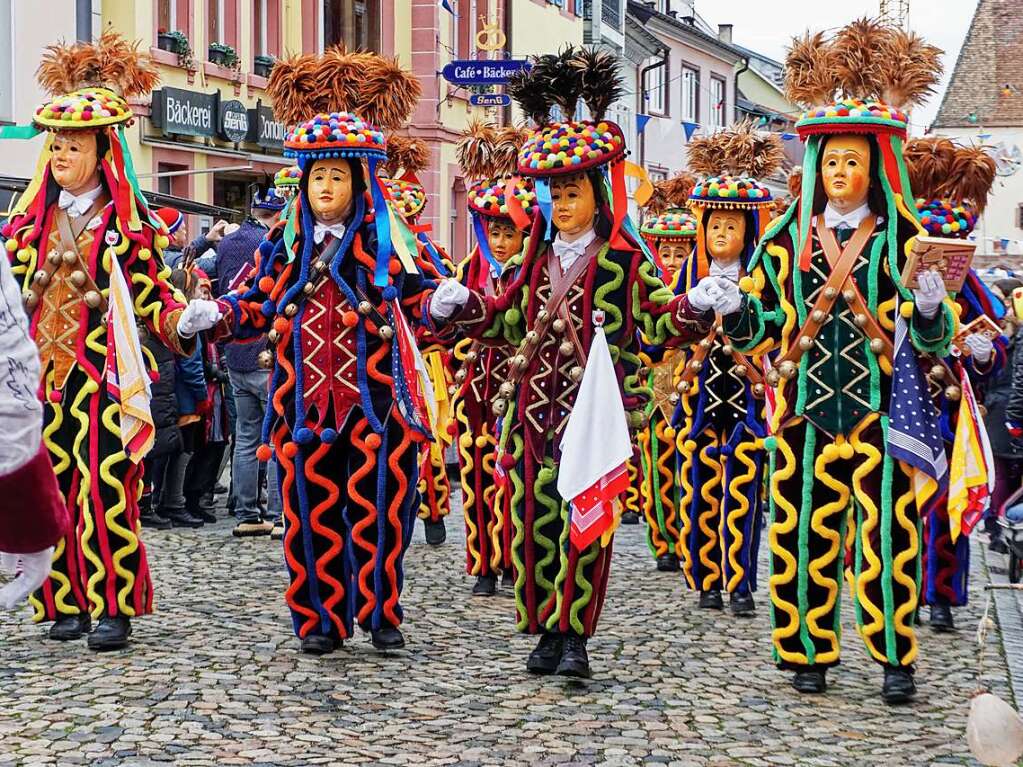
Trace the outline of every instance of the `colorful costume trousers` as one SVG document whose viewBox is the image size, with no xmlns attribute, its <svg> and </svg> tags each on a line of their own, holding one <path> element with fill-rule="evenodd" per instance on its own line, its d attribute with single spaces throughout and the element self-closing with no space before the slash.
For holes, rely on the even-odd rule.
<svg viewBox="0 0 1023 767">
<path fill-rule="evenodd" d="M 95 617 L 137 617 L 153 612 L 152 586 L 145 549 L 139 536 L 139 498 L 142 487 L 143 466 L 130 460 L 123 449 L 119 429 L 119 406 L 108 397 L 105 384 L 98 384 L 78 366 L 72 368 L 62 389 L 53 392 L 53 369 L 46 372 L 43 436 L 71 522 L 70 533 L 57 545 L 50 578 L 31 598 L 37 622 L 88 613 Z"/>
<path fill-rule="evenodd" d="M 772 635 L 775 659 L 782 668 L 838 664 L 840 652 L 839 610 L 843 569 L 852 589 L 857 629 L 872 659 L 899 667 L 911 664 L 917 653 L 914 625 L 916 609 L 920 526 L 908 471 L 885 453 L 887 416 L 871 412 L 846 435 L 830 436 L 803 418 L 789 423 L 777 435 L 777 445 L 771 459 L 770 585 L 772 604 Z"/>
<path fill-rule="evenodd" d="M 676 554 L 680 538 L 678 511 L 678 490 L 676 485 L 677 455 L 675 443 L 675 432 L 656 409 L 651 415 L 649 425 L 638 433 L 637 438 L 639 446 L 642 470 L 641 475 L 641 500 L 643 513 L 647 523 L 647 543 L 654 558 Z"/>
<path fill-rule="evenodd" d="M 451 508 L 450 503 L 451 487 L 447 472 L 444 453 L 446 446 L 452 441 L 448 431 L 448 424 L 452 422 L 446 406 L 448 389 L 451 384 L 451 376 L 447 366 L 439 361 L 444 353 L 435 349 L 424 353 L 424 357 L 438 404 L 441 411 L 438 415 L 438 423 L 434 425 L 434 433 L 439 436 L 429 447 L 422 464 L 418 486 L 420 497 L 418 515 L 420 519 L 438 522 L 449 515 Z"/>
<path fill-rule="evenodd" d="M 484 422 L 471 424 L 466 399 L 460 398 L 455 406 L 460 435 L 458 441 L 463 508 L 466 530 L 466 569 L 469 576 L 493 575 L 511 568 L 511 550 L 505 543 L 510 541 L 510 530 L 502 506 L 505 494 L 499 499 L 495 469 L 497 438 L 493 427 Z"/>
<path fill-rule="evenodd" d="M 286 595 L 296 633 L 301 639 L 314 633 L 342 639 L 352 636 L 355 624 L 367 631 L 399 626 L 404 616 L 399 600 L 404 578 L 402 559 L 412 537 L 419 443 L 412 440 L 410 430 L 394 408 L 385 423 L 385 434 L 376 436 L 360 407 L 354 406 L 330 443 L 318 438 L 286 451 L 283 444 L 290 439 L 284 426 L 275 434 L 275 449 L 280 461 L 280 477 L 285 523 L 285 557 L 291 580 Z"/>
<path fill-rule="evenodd" d="M 684 576 L 690 588 L 702 591 L 719 590 L 745 595 L 755 591 L 757 586 L 757 562 L 762 514 L 761 491 L 764 459 L 761 440 L 744 424 L 739 421 L 728 432 L 710 425 L 691 437 L 683 429 L 678 436 L 678 473 L 681 525 L 678 552 Z"/>
<path fill-rule="evenodd" d="M 928 502 L 929 512 L 923 516 L 923 553 L 921 603 L 929 605 L 965 606 L 967 602 L 970 555 L 970 540 L 968 535 L 960 535 L 954 543 L 951 537 L 947 492 Z"/>
</svg>

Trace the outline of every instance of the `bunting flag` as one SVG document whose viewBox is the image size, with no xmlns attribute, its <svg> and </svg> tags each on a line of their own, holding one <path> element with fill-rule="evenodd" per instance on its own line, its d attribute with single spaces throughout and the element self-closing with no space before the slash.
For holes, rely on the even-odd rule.
<svg viewBox="0 0 1023 767">
<path fill-rule="evenodd" d="M 960 535 L 968 535 L 984 516 L 991 503 L 991 495 L 994 489 L 994 460 L 988 436 L 980 410 L 964 367 L 960 365 L 961 396 L 951 459 L 948 504 L 951 538 L 954 543 Z"/>
<path fill-rule="evenodd" d="M 910 467 L 917 507 L 923 513 L 927 500 L 947 484 L 948 464 L 940 429 L 939 417 L 929 397 L 929 388 L 922 374 L 909 338 L 908 324 L 896 305 L 895 348 L 891 389 L 891 404 L 887 435 L 887 450 L 891 457 Z"/>
<path fill-rule="evenodd" d="M 440 7 L 448 12 L 452 15 L 458 17 L 452 5 L 451 0 L 439 0 Z"/>
<path fill-rule="evenodd" d="M 609 349 L 601 322 L 597 322 L 579 391 L 560 444 L 562 453 L 557 480 L 558 493 L 571 505 L 570 543 L 578 551 L 582 551 L 599 538 L 607 545 L 620 517 L 621 505 L 619 497 L 630 486 L 626 464 L 633 454 L 623 403 Z"/>
<path fill-rule="evenodd" d="M 652 117 L 649 115 L 638 113 L 636 116 L 636 124 L 637 134 L 642 134 L 645 130 L 647 124 Z"/>
<path fill-rule="evenodd" d="M 692 137 L 695 132 L 700 126 L 698 123 L 692 122 L 682 121 L 682 125 L 687 143 Z"/>
<path fill-rule="evenodd" d="M 652 195 L 654 190 L 653 185 L 645 169 L 641 166 L 626 160 L 625 165 L 625 170 L 626 176 L 638 180 L 639 184 L 633 194 L 633 197 L 638 206 L 642 207 L 646 205 Z"/>
</svg>

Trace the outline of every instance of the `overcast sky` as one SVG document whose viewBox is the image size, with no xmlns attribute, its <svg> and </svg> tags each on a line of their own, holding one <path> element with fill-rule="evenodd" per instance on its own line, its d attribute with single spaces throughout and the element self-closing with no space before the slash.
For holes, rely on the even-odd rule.
<svg viewBox="0 0 1023 767">
<path fill-rule="evenodd" d="M 791 38 L 808 28 L 814 31 L 838 27 L 860 16 L 878 14 L 879 0 L 845 0 L 841 3 L 826 0 L 729 0 L 696 0 L 696 11 L 711 24 L 730 23 L 734 25 L 734 41 L 783 62 L 786 47 Z M 946 84 L 951 74 L 977 4 L 977 0 L 910 0 L 909 20 L 911 29 L 944 50 L 945 73 L 937 94 L 926 104 L 912 115 L 912 133 L 919 134 L 933 120 Z"/>
</svg>

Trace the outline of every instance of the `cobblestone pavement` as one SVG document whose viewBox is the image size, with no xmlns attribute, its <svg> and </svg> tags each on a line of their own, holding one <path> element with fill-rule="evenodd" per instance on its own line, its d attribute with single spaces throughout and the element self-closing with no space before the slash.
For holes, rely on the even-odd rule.
<svg viewBox="0 0 1023 767">
<path fill-rule="evenodd" d="M 0 764 L 207 765 L 413 764 L 418 765 L 606 764 L 735 765 L 972 765 L 963 735 L 970 691 L 976 686 L 975 629 L 984 605 L 985 558 L 975 555 L 972 605 L 956 612 L 961 631 L 949 637 L 921 627 L 920 700 L 911 707 L 888 709 L 879 702 L 880 669 L 866 659 L 845 612 L 846 661 L 829 675 L 831 689 L 826 697 L 800 697 L 769 661 L 768 618 L 762 607 L 751 622 L 697 610 L 676 575 L 655 573 L 638 527 L 624 528 L 617 538 L 611 590 L 599 633 L 589 646 L 596 678 L 586 683 L 528 676 L 523 668 L 532 640 L 512 634 L 510 597 L 469 598 L 457 515 L 450 517 L 448 543 L 435 549 L 424 544 L 420 530 L 410 552 L 406 593 L 408 651 L 387 656 L 376 654 L 363 636 L 323 660 L 299 654 L 282 598 L 286 580 L 276 542 L 232 539 L 228 523 L 194 532 L 150 532 L 147 537 L 157 590 L 158 614 L 135 625 L 134 651 L 96 656 L 81 643 L 59 644 L 42 641 L 42 627 L 0 615 Z M 1005 659 L 996 635 L 986 656 L 984 683 L 1011 702 Z"/>
</svg>

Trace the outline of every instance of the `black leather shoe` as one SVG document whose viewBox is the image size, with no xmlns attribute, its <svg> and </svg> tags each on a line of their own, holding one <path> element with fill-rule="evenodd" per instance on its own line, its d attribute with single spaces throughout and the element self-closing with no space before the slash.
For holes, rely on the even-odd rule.
<svg viewBox="0 0 1023 767">
<path fill-rule="evenodd" d="M 579 678 L 591 678 L 591 672 L 586 647 L 586 638 L 573 634 L 567 634 L 564 639 L 564 646 L 560 662 L 556 671 L 557 675 Z"/>
<path fill-rule="evenodd" d="M 905 703 L 912 701 L 916 693 L 916 687 L 913 675 L 912 667 L 900 667 L 885 665 L 884 670 L 884 680 L 882 690 L 882 699 L 889 705 Z"/>
<path fill-rule="evenodd" d="M 656 564 L 657 571 L 662 572 L 675 572 L 679 571 L 680 567 L 678 558 L 675 554 L 669 553 L 657 557 Z"/>
<path fill-rule="evenodd" d="M 178 510 L 167 510 L 165 513 L 174 528 L 183 528 L 196 529 L 202 527 L 204 524 L 203 520 L 190 514 L 183 509 Z"/>
<path fill-rule="evenodd" d="M 557 670 L 562 657 L 564 644 L 564 635 L 555 632 L 542 635 L 536 647 L 529 656 L 526 666 L 530 673 L 543 675 L 552 674 Z"/>
<path fill-rule="evenodd" d="M 424 520 L 425 536 L 428 544 L 436 546 L 444 543 L 446 539 L 446 530 L 443 519 L 436 521 Z"/>
<path fill-rule="evenodd" d="M 755 611 L 755 606 L 754 599 L 751 593 L 742 594 L 735 592 L 730 594 L 730 609 L 733 615 L 740 616 L 751 616 Z"/>
<path fill-rule="evenodd" d="M 371 631 L 372 644 L 375 648 L 382 651 L 388 651 L 401 649 L 405 647 L 405 640 L 399 629 L 391 627 Z"/>
<path fill-rule="evenodd" d="M 303 653 L 320 656 L 328 654 L 339 648 L 342 645 L 340 640 L 330 636 L 312 634 L 301 639 L 301 650 Z"/>
<path fill-rule="evenodd" d="M 930 625 L 933 630 L 940 633 L 945 633 L 955 631 L 955 626 L 951 609 L 949 605 L 938 604 L 930 606 Z"/>
<path fill-rule="evenodd" d="M 501 583 L 502 588 L 506 588 L 513 589 L 515 582 L 514 572 L 510 569 L 507 569 L 502 572 Z"/>
<path fill-rule="evenodd" d="M 1000 538 L 994 538 L 989 541 L 988 549 L 993 552 L 1003 554 L 1008 554 L 1008 545 Z"/>
<path fill-rule="evenodd" d="M 200 509 L 197 513 L 193 513 L 193 515 L 200 519 L 205 523 L 210 524 L 214 524 L 218 521 L 216 515 L 211 511 L 204 509 Z"/>
<path fill-rule="evenodd" d="M 715 589 L 700 592 L 699 603 L 699 608 L 706 609 L 723 610 L 723 599 L 720 590 Z"/>
<path fill-rule="evenodd" d="M 826 667 L 808 666 L 796 671 L 792 680 L 792 684 L 793 688 L 801 693 L 808 694 L 820 694 L 826 691 Z"/>
<path fill-rule="evenodd" d="M 472 590 L 473 596 L 488 596 L 496 594 L 496 575 L 492 574 L 486 575 L 479 575 Z"/>
<path fill-rule="evenodd" d="M 89 613 L 75 615 L 63 616 L 59 618 L 51 625 L 48 635 L 51 640 L 62 641 L 71 641 L 76 640 L 89 633 L 91 626 L 91 619 Z"/>
<path fill-rule="evenodd" d="M 139 515 L 139 521 L 144 528 L 150 530 L 164 530 L 169 529 L 173 526 L 170 520 L 159 516 L 153 513 Z"/>
<path fill-rule="evenodd" d="M 105 617 L 101 618 L 95 630 L 89 634 L 87 642 L 89 649 L 96 651 L 107 651 L 121 649 L 128 647 L 132 629 L 129 618 L 120 616 L 116 617 Z"/>
<path fill-rule="evenodd" d="M 621 524 L 628 525 L 637 525 L 640 521 L 639 515 L 635 512 L 631 511 L 624 511 L 620 520 Z"/>
</svg>

